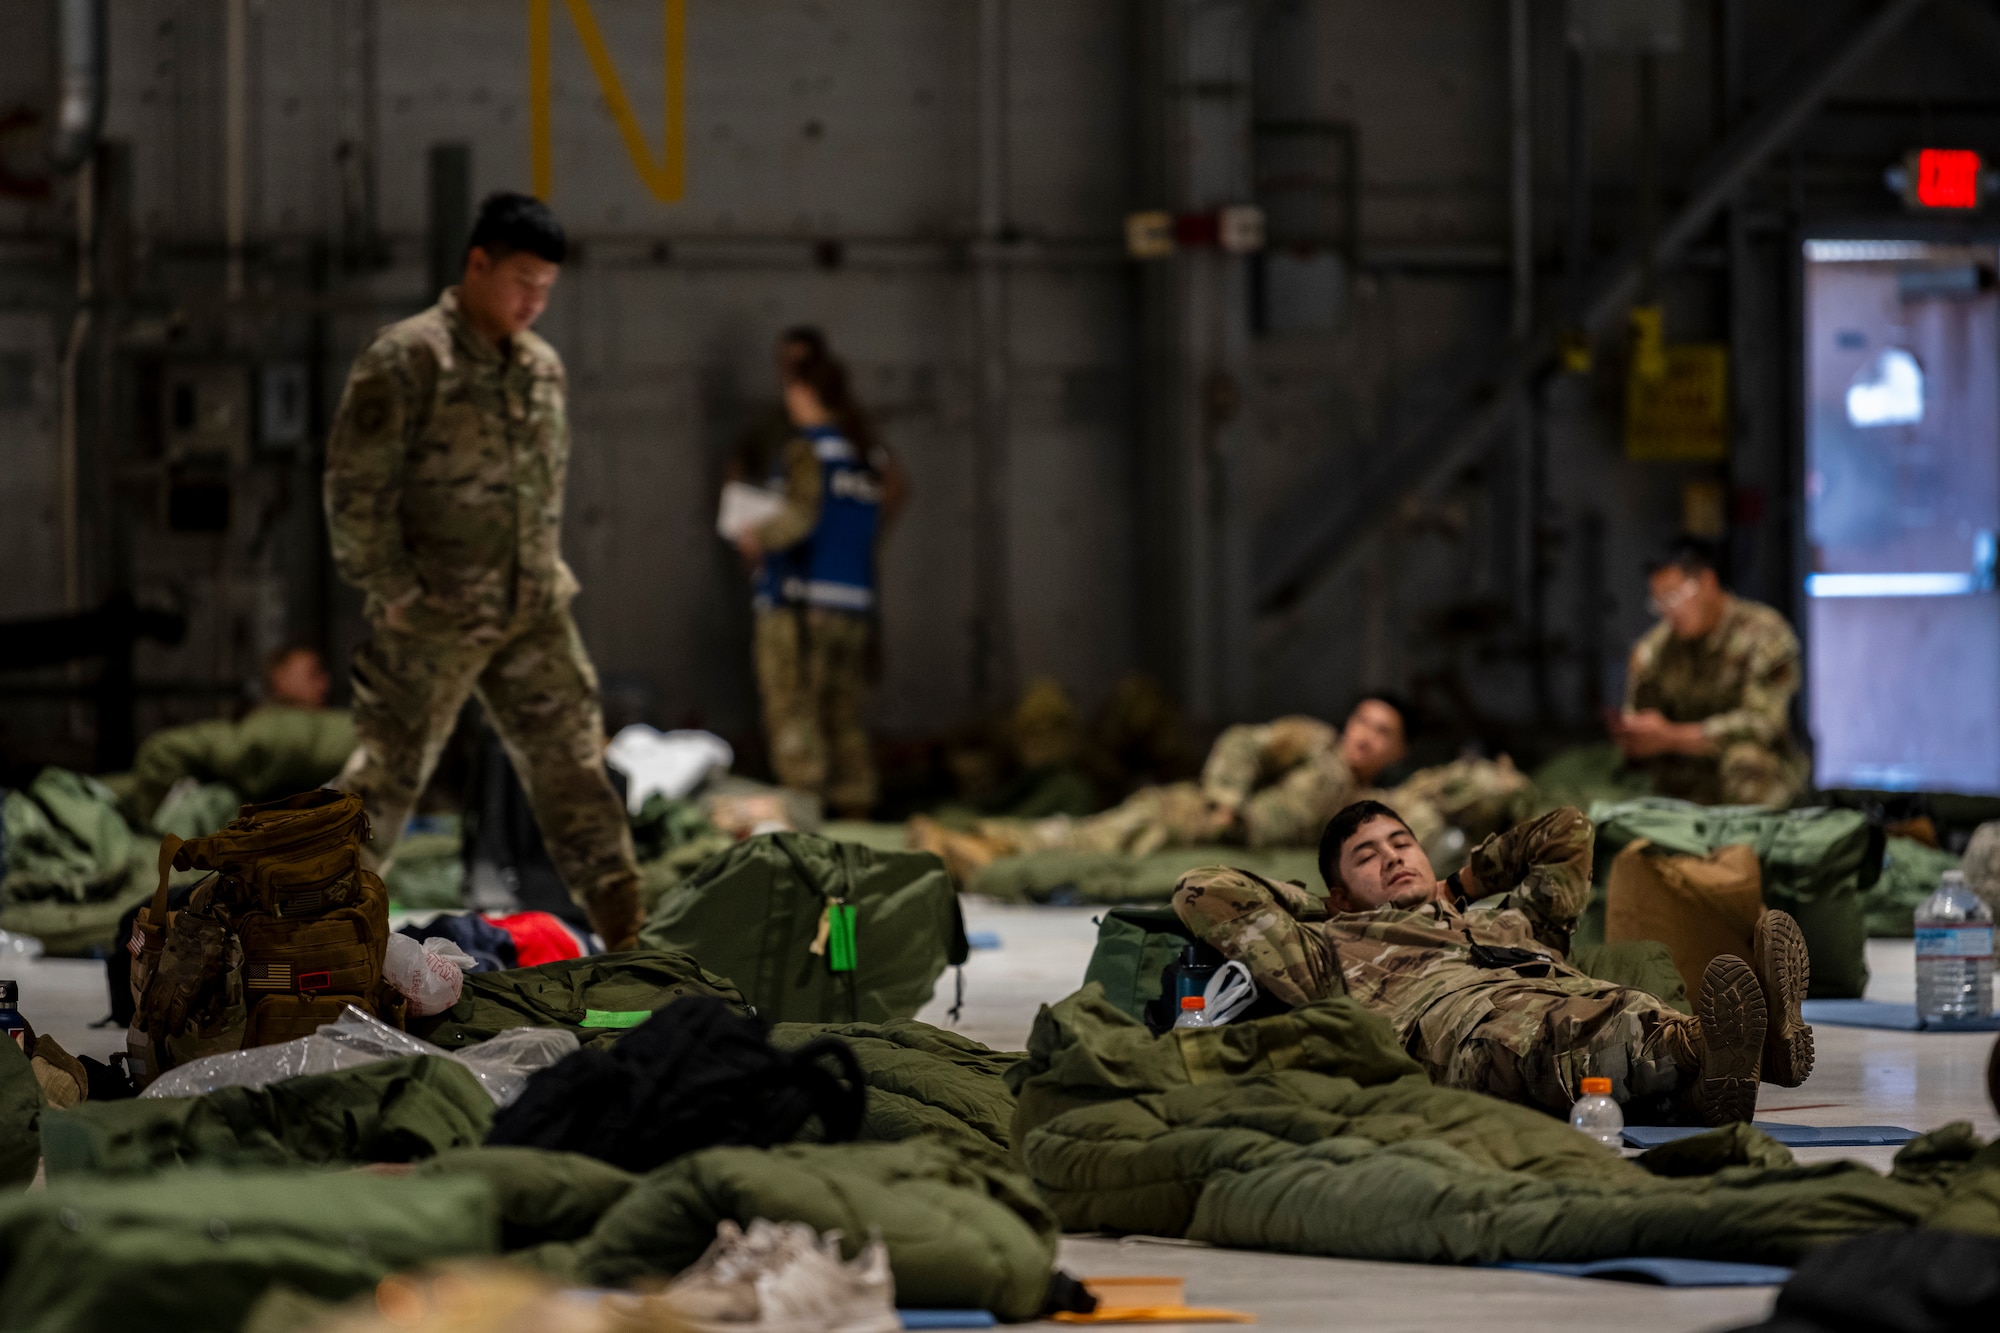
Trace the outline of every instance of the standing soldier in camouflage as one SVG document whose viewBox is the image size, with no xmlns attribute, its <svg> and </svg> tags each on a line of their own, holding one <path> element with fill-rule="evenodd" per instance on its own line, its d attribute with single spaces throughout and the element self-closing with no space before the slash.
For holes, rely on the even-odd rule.
<svg viewBox="0 0 2000 1333">
<path fill-rule="evenodd" d="M 870 666 L 877 627 L 876 548 L 879 534 L 907 499 L 907 481 L 893 457 L 878 441 L 853 397 L 844 366 L 795 330 L 781 360 L 791 437 L 771 460 L 767 487 L 785 497 L 780 512 L 737 539 L 738 550 L 755 577 L 754 656 L 773 768 L 785 787 L 819 795 L 842 817 L 865 818 L 877 799 L 877 780 L 865 716 Z"/>
<path fill-rule="evenodd" d="M 1441 883 L 1414 835 L 1395 810 L 1363 800 L 1339 812 L 1326 828 L 1319 859 L 1330 897 L 1323 903 L 1301 888 L 1218 866 L 1184 875 L 1174 895 L 1175 910 L 1196 937 L 1246 965 L 1262 992 L 1295 1007 L 1342 991 L 1386 1018 L 1436 1082 L 1566 1113 L 1586 1076 L 1609 1077 L 1616 1100 L 1671 1096 L 1682 1113 L 1714 1125 L 1752 1118 L 1759 1079 L 1792 1088 L 1811 1072 L 1813 1035 L 1799 1013 L 1809 977 L 1804 940 L 1788 914 L 1768 911 L 1758 926 L 1754 967 L 1727 955 L 1709 964 L 1697 1017 L 1683 1015 L 1653 996 L 1591 978 L 1567 964 L 1570 932 L 1589 895 L 1594 828 L 1578 810 L 1562 808 L 1482 842 L 1463 869 Z"/>
<path fill-rule="evenodd" d="M 429 310 L 384 330 L 360 356 L 349 378 L 328 444 L 324 494 L 334 561 L 343 578 L 364 590 L 371 635 L 352 664 L 357 748 L 335 785 L 363 796 L 372 827 L 371 861 L 386 863 L 467 697 L 476 692 L 505 744 L 557 868 L 609 949 L 633 948 L 638 920 L 638 876 L 626 815 L 605 774 L 598 681 L 568 608 L 579 587 L 560 555 L 560 524 L 569 451 L 563 364 L 554 349 L 528 329 L 545 307 L 567 247 L 562 227 L 542 202 L 519 194 L 497 194 L 485 200 L 469 241 L 463 281 Z"/>
<path fill-rule="evenodd" d="M 1799 645 L 1791 627 L 1775 609 L 1731 595 L 1719 582 L 1715 551 L 1700 539 L 1681 538 L 1649 573 L 1651 604 L 1662 620 L 1637 641 L 1630 656 L 1624 710 L 1611 721 L 1610 734 L 1630 765 L 1650 774 L 1658 793 L 1708 804 L 1747 804 L 1787 808 L 1799 798 L 1810 774 L 1790 731 L 1789 706 L 1800 682 Z"/>
</svg>

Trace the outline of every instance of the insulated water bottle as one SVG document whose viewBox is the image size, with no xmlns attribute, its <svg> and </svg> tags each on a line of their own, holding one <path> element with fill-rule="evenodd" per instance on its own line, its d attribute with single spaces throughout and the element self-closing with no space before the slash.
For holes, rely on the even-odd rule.
<svg viewBox="0 0 2000 1333">
<path fill-rule="evenodd" d="M 18 1011 L 19 988 L 16 980 L 0 980 L 0 1037 L 10 1038 L 20 1047 L 25 1047 L 26 1025 Z"/>
<path fill-rule="evenodd" d="M 1961 870 L 1945 871 L 1938 890 L 1916 909 L 1914 926 L 1918 1015 L 1924 1023 L 1944 1025 L 1991 1015 L 1994 947 L 1994 927 L 1991 909 L 1968 888 Z"/>
</svg>

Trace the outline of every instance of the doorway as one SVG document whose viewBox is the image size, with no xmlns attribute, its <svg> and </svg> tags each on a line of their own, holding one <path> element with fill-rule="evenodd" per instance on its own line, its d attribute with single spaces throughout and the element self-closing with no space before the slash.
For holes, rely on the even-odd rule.
<svg viewBox="0 0 2000 1333">
<path fill-rule="evenodd" d="M 1993 245 L 1909 241 L 1811 240 L 1804 244 L 1806 613 L 1808 711 L 1815 741 L 1815 782 L 1820 787 L 2000 794 L 2000 593 L 1995 592 L 1995 541 L 2000 528 L 2000 251 Z"/>
</svg>

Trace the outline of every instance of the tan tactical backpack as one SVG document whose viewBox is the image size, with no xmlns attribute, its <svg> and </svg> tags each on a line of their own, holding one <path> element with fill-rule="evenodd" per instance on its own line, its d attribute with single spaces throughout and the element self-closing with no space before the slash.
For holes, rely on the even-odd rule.
<svg viewBox="0 0 2000 1333">
<path fill-rule="evenodd" d="M 135 1015 L 127 1040 L 134 1075 L 142 1081 L 202 1055 L 281 1042 L 310 1034 L 351 1004 L 400 1027 L 404 1014 L 402 997 L 381 980 L 389 932 L 386 893 L 379 877 L 359 865 L 359 850 L 369 831 L 361 800 L 353 794 L 319 790 L 268 804 L 243 807 L 239 818 L 216 834 L 186 842 L 170 835 L 162 841 L 159 890 L 137 919 L 132 942 Z M 210 870 L 181 911 L 166 910 L 170 870 Z"/>
</svg>

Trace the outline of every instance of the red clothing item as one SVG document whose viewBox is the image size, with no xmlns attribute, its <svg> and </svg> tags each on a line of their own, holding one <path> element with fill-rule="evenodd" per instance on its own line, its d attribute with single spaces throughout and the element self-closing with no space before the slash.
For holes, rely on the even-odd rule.
<svg viewBox="0 0 2000 1333">
<path fill-rule="evenodd" d="M 518 967 L 529 967 L 583 956 L 583 949 L 576 935 L 556 917 L 549 913 L 529 911 L 506 916 L 485 916 L 486 921 L 507 933 L 515 944 Z"/>
</svg>

